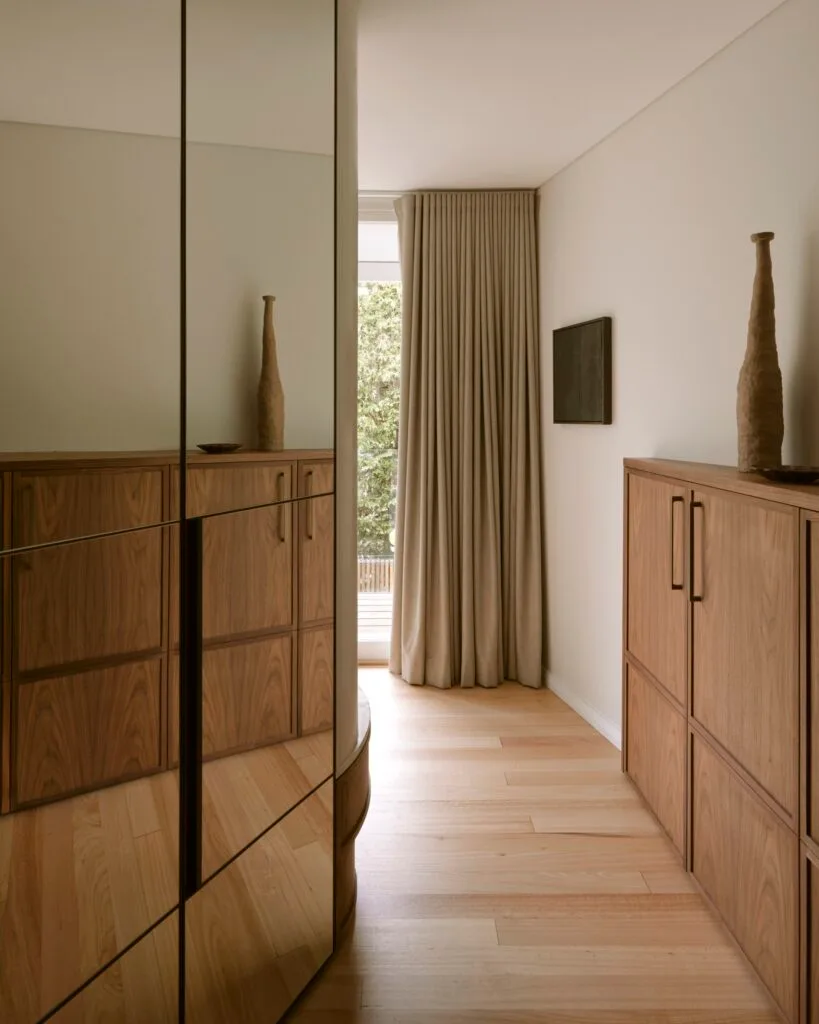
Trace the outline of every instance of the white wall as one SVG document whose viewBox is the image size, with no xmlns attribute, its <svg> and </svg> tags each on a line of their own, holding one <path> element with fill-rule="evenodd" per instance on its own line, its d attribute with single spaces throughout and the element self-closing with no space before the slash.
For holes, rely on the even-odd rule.
<svg viewBox="0 0 819 1024">
<path fill-rule="evenodd" d="M 754 263 L 751 232 L 772 229 L 779 344 L 786 399 L 785 460 L 819 462 L 819 9 L 816 0 L 790 0 L 703 67 L 543 187 L 540 233 L 548 611 L 548 667 L 550 684 L 598 725 L 617 733 L 620 725 L 622 561 L 622 458 L 657 456 L 736 464 L 735 400 L 737 375 L 743 357 Z M 552 423 L 551 331 L 560 326 L 602 315 L 613 316 L 613 426 L 559 426 Z"/>
<path fill-rule="evenodd" d="M 176 447 L 179 436 L 179 250 L 180 150 L 179 6 L 177 0 L 146 0 L 135 17 L 133 5 L 121 0 L 74 0 L 68 17 L 60 0 L 0 2 L 0 450 L 133 450 Z M 189 10 L 188 33 L 188 391 L 190 444 L 217 440 L 256 441 L 255 397 L 261 358 L 262 294 L 277 295 L 275 317 L 286 406 L 285 443 L 289 448 L 333 447 L 334 279 L 334 1 L 319 0 L 200 0 Z"/>
</svg>

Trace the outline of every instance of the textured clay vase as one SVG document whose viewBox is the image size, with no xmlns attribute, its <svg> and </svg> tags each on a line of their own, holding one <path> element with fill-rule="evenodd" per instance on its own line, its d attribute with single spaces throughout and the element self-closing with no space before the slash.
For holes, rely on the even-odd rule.
<svg viewBox="0 0 819 1024">
<path fill-rule="evenodd" d="M 762 232 L 750 236 L 756 247 L 756 268 L 749 323 L 746 353 L 739 377 L 737 401 L 738 445 L 738 469 L 744 472 L 780 467 L 784 428 L 782 377 L 778 361 L 775 331 L 774 295 L 770 243 L 774 236 L 773 232 Z"/>
<path fill-rule="evenodd" d="M 260 450 L 277 451 L 283 449 L 284 437 L 284 395 L 278 368 L 276 340 L 273 318 L 273 309 L 275 297 L 267 295 L 262 297 L 264 302 L 262 365 L 258 389 L 258 446 Z"/>
</svg>

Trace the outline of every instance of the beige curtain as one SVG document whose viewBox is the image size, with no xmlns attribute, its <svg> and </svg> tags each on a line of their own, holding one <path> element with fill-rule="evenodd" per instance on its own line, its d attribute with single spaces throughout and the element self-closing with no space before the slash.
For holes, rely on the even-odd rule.
<svg viewBox="0 0 819 1024">
<path fill-rule="evenodd" d="M 506 679 L 540 687 L 543 661 L 538 304 L 537 299 L 536 196 L 533 192 L 419 192 L 397 200 L 403 291 L 402 371 L 391 671 L 413 684 L 492 687 Z"/>
</svg>

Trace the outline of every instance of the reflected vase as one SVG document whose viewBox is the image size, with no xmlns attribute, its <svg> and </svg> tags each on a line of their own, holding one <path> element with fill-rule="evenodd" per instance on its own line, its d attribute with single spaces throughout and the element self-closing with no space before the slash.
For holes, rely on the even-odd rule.
<svg viewBox="0 0 819 1024">
<path fill-rule="evenodd" d="M 273 316 L 275 297 L 266 294 L 263 298 L 264 306 L 262 346 L 262 365 L 258 388 L 258 449 L 266 451 L 278 451 L 284 448 L 284 423 L 285 407 L 284 394 L 278 367 L 277 346 Z"/>
<path fill-rule="evenodd" d="M 762 232 L 750 236 L 756 247 L 756 267 L 749 322 L 746 353 L 739 377 L 737 399 L 738 449 L 738 469 L 747 472 L 781 467 L 784 430 L 783 396 L 782 379 L 776 346 L 774 290 L 770 246 L 774 232 Z"/>
</svg>

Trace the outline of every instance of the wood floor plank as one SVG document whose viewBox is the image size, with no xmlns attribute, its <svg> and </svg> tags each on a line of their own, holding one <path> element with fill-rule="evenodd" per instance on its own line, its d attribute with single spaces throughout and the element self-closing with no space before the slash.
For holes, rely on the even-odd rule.
<svg viewBox="0 0 819 1024">
<path fill-rule="evenodd" d="M 512 686 L 465 692 L 410 687 L 380 669 L 361 673 L 372 706 L 372 807 L 357 842 L 358 899 L 355 932 L 291 1019 L 299 1024 L 722 1024 L 773 1024 L 779 1019 L 765 992 L 692 886 L 673 847 L 620 774 L 618 752 L 552 694 Z"/>
</svg>

